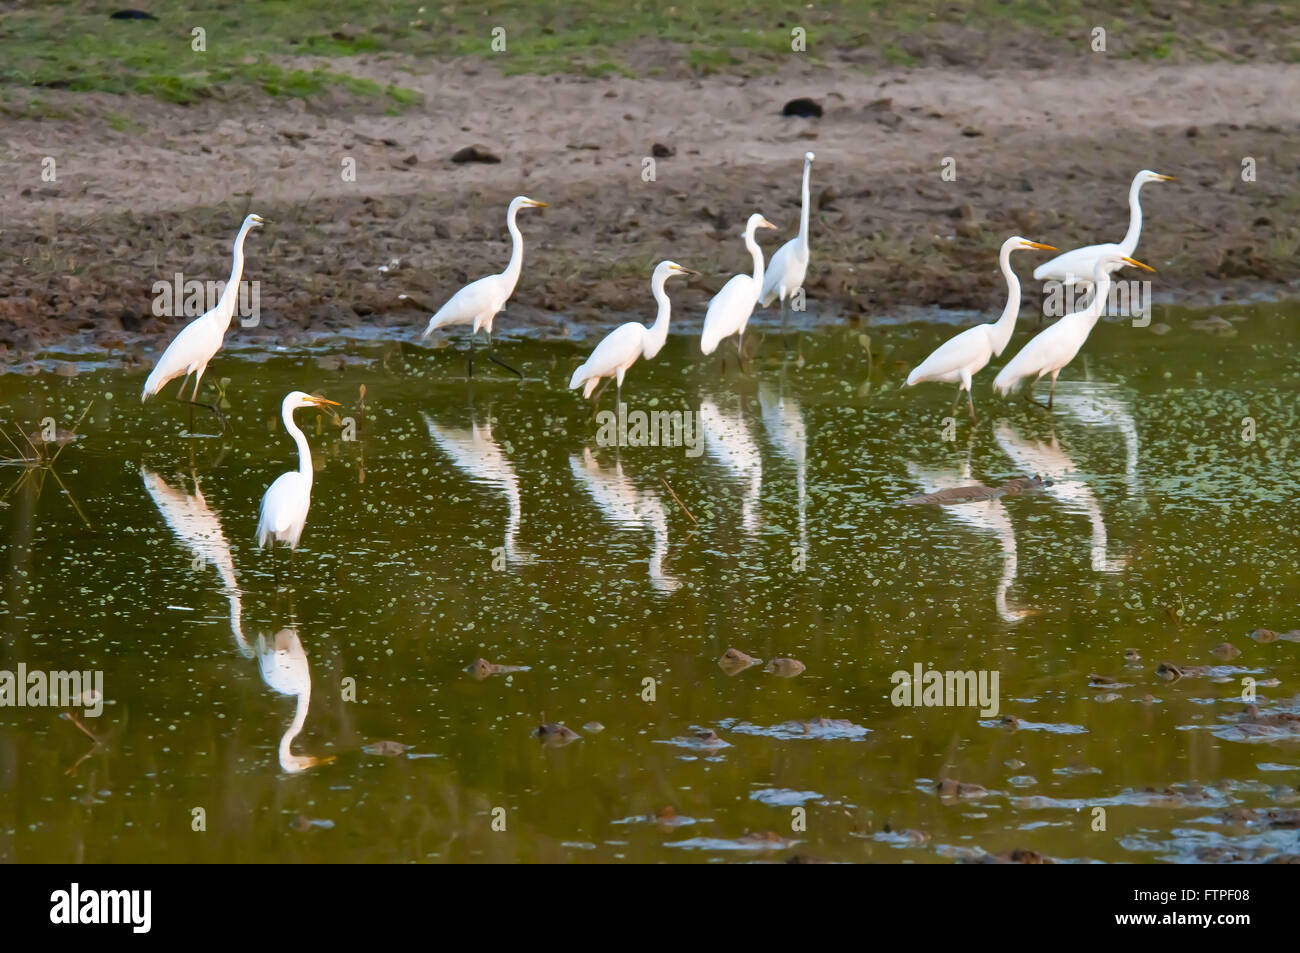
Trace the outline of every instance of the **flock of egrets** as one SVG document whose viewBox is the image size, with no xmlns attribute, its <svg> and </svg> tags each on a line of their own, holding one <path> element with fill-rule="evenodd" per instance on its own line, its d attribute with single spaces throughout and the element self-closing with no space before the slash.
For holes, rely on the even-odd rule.
<svg viewBox="0 0 1300 953">
<path fill-rule="evenodd" d="M 1050 409 L 1059 372 L 1076 357 L 1105 308 L 1113 272 L 1127 264 L 1154 271 L 1133 258 L 1141 228 L 1140 188 L 1146 183 L 1173 179 L 1144 169 L 1134 177 L 1129 191 L 1130 225 L 1122 242 L 1087 246 L 1062 254 L 1035 269 L 1033 278 L 1091 289 L 1090 301 L 1082 310 L 1065 315 L 1032 338 L 995 376 L 994 389 L 1005 396 L 1026 380 L 1051 376 Z M 743 335 L 755 308 L 779 301 L 784 316 L 794 297 L 802 292 L 809 262 L 810 177 L 814 154 L 804 156 L 800 229 L 798 235 L 783 245 L 764 268 L 764 254 L 755 237 L 759 228 L 777 228 L 760 213 L 750 214 L 742 237 L 752 260 L 752 274 L 738 274 L 729 279 L 708 304 L 700 340 L 702 354 L 713 354 L 722 340 L 735 334 L 739 363 L 744 364 Z M 185 376 L 176 398 L 190 405 L 191 429 L 195 405 L 216 413 L 224 430 L 226 423 L 219 407 L 198 402 L 199 384 L 210 360 L 222 345 L 233 316 L 244 263 L 244 243 L 249 231 L 264 224 L 260 215 L 248 214 L 235 238 L 231 276 L 215 306 L 185 326 L 160 357 L 142 389 L 142 403 L 173 379 Z M 953 411 L 965 390 L 971 419 L 975 419 L 971 379 L 1007 347 L 1020 309 L 1020 283 L 1010 263 L 1011 252 L 1020 249 L 1058 250 L 1054 247 L 1013 235 L 1000 247 L 999 264 L 1008 286 L 1008 299 L 1000 319 L 964 330 L 941 345 L 908 375 L 906 385 L 930 381 L 959 384 Z M 651 285 L 659 312 L 650 327 L 634 322 L 624 323 L 608 334 L 571 376 L 569 389 L 583 388 L 583 397 L 589 399 L 601 381 L 614 380 L 619 397 L 626 372 L 639 358 L 654 359 L 666 342 L 671 306 L 664 286 L 670 276 L 699 274 L 670 260 L 655 267 Z M 468 371 L 472 377 L 474 340 L 480 329 L 486 333 L 488 359 L 518 374 L 491 352 L 492 321 L 511 297 L 523 269 L 523 238 L 517 222 L 518 210 L 547 204 L 519 195 L 508 204 L 507 228 L 512 240 L 512 254 L 505 271 L 476 280 L 457 291 L 428 321 L 425 338 L 438 328 L 469 325 Z M 263 496 L 257 533 L 258 547 L 283 542 L 295 550 L 305 525 L 313 479 L 311 455 L 304 435 L 292 420 L 295 409 L 339 404 L 295 390 L 282 401 L 282 421 L 298 447 L 299 469 L 278 476 Z M 190 376 L 195 379 L 188 401 L 182 396 Z"/>
</svg>

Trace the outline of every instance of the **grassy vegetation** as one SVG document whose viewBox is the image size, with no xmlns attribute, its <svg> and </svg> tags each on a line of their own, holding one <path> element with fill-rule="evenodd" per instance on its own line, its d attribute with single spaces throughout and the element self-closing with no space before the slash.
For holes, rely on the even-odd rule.
<svg viewBox="0 0 1300 953">
<path fill-rule="evenodd" d="M 418 93 L 313 65 L 295 66 L 293 58 L 398 53 L 431 65 L 463 56 L 483 56 L 506 72 L 647 75 L 671 65 L 700 72 L 767 69 L 790 58 L 793 28 L 806 30 L 808 57 L 818 63 L 867 51 L 880 64 L 911 65 L 920 61 L 917 49 L 955 28 L 975 28 L 988 38 L 1009 30 L 1030 31 L 1061 50 L 1085 51 L 1094 25 L 1108 28 L 1110 55 L 1151 59 L 1232 57 L 1232 46 L 1216 47 L 1209 38 L 1230 34 L 1268 45 L 1272 55 L 1289 60 L 1300 58 L 1295 22 L 1281 5 L 1244 1 L 1223 6 L 1179 0 L 1133 0 L 1113 15 L 1099 14 L 1090 0 L 971 0 L 938 5 L 930 0 L 829 0 L 815 4 L 790 0 L 712 0 L 708 3 L 651 3 L 644 0 L 513 0 L 509 3 L 420 0 L 265 0 L 256 3 L 153 0 L 141 3 L 157 20 L 112 20 L 108 14 L 125 4 L 47 0 L 35 5 L 11 5 L 0 19 L 0 85 L 142 94 L 178 104 L 249 89 L 275 96 L 314 97 L 328 90 L 351 97 L 384 99 L 395 109 L 417 100 Z M 205 30 L 206 52 L 192 50 L 194 28 Z M 644 51 L 661 47 L 668 52 L 655 62 Z"/>
</svg>

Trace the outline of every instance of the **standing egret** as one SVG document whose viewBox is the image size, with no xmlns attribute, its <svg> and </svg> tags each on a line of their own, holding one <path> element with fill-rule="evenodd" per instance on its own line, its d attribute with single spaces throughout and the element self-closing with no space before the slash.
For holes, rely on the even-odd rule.
<svg viewBox="0 0 1300 953">
<path fill-rule="evenodd" d="M 226 419 L 217 406 L 196 402 L 199 384 L 209 362 L 221 346 L 232 319 L 244 264 L 244 243 L 249 230 L 263 226 L 264 221 L 259 215 L 249 214 L 244 220 L 234 242 L 231 274 L 215 307 L 186 325 L 165 350 L 147 379 L 141 394 L 142 403 L 158 393 L 171 380 L 184 374 L 187 382 L 191 374 L 196 375 L 190 398 L 190 430 L 193 431 L 193 407 L 198 406 L 210 410 L 217 415 L 224 433 L 227 426 Z M 176 398 L 183 401 L 184 380 Z"/>
<path fill-rule="evenodd" d="M 810 175 L 814 152 L 807 152 L 804 158 L 800 228 L 798 236 L 784 244 L 771 258 L 763 280 L 760 303 L 765 308 L 775 299 L 779 299 L 782 310 L 782 327 L 784 332 L 788 317 L 788 302 L 803 286 L 810 257 L 809 235 L 810 193 Z"/>
<path fill-rule="evenodd" d="M 1153 268 L 1127 256 L 1113 254 L 1100 257 L 1094 264 L 1093 280 L 1096 290 L 1088 306 L 1080 311 L 1066 315 L 1031 339 L 996 376 L 993 385 L 998 394 L 1006 395 L 1028 376 L 1035 382 L 1047 373 L 1051 374 L 1048 408 L 1053 406 L 1055 384 L 1060 371 L 1074 359 L 1097 322 L 1105 305 L 1111 282 L 1111 271 L 1127 263 L 1153 273 Z"/>
<path fill-rule="evenodd" d="M 999 264 L 1007 284 L 1008 298 L 1002 314 L 997 322 L 981 324 L 961 332 L 941 345 L 910 373 L 906 381 L 907 386 L 929 381 L 960 384 L 951 409 L 955 412 L 962 390 L 967 392 L 970 419 L 975 420 L 971 387 L 971 378 L 989 363 L 993 355 L 1000 356 L 1011 338 L 1019 312 L 1021 300 L 1021 285 L 1010 263 L 1011 252 L 1021 249 L 1057 250 L 1052 246 L 1031 241 L 1019 236 L 1012 236 L 1003 243 L 999 255 Z"/>
<path fill-rule="evenodd" d="M 672 261 L 662 261 L 656 267 L 652 276 L 652 294 L 658 304 L 658 312 L 654 322 L 649 328 L 637 322 L 624 323 L 608 334 L 597 346 L 586 361 L 574 371 L 569 386 L 571 390 L 585 383 L 583 397 L 588 399 L 602 378 L 614 377 L 619 397 L 617 403 L 621 403 L 621 387 L 626 371 L 640 358 L 653 359 L 663 347 L 667 338 L 670 315 L 670 302 L 665 289 L 666 280 L 674 274 L 693 275 L 699 274 Z"/>
<path fill-rule="evenodd" d="M 758 212 L 749 216 L 743 238 L 753 260 L 753 275 L 734 275 L 711 300 L 708 306 L 701 336 L 701 352 L 706 355 L 713 353 L 722 339 L 736 333 L 739 359 L 743 365 L 743 332 L 758 300 L 762 287 L 764 268 L 763 254 L 755 239 L 756 228 L 777 228 Z"/>
<path fill-rule="evenodd" d="M 259 548 L 271 545 L 273 554 L 275 541 L 285 542 L 291 549 L 290 564 L 292 568 L 292 556 L 301 536 L 310 505 L 310 497 L 313 480 L 313 468 L 310 448 L 303 433 L 294 422 L 293 413 L 297 408 L 340 406 L 335 402 L 299 391 L 288 393 L 282 403 L 282 417 L 285 428 L 297 445 L 299 457 L 299 470 L 283 473 L 271 485 L 262 498 L 257 534 L 257 541 Z"/>
<path fill-rule="evenodd" d="M 1096 261 L 1106 256 L 1117 262 L 1135 253 L 1141 231 L 1142 217 L 1139 195 L 1142 186 L 1149 182 L 1174 181 L 1174 177 L 1143 169 L 1134 176 L 1129 191 L 1130 223 L 1122 242 L 1086 246 L 1066 252 L 1040 265 L 1032 274 L 1036 280 L 1057 280 L 1067 287 L 1076 284 L 1088 285 L 1095 270 Z"/>
<path fill-rule="evenodd" d="M 491 351 L 491 334 L 494 317 L 500 312 L 514 291 L 522 270 L 523 254 L 523 239 L 516 220 L 519 209 L 527 207 L 549 207 L 544 203 L 521 195 L 514 198 L 509 205 L 507 215 L 507 226 L 512 239 L 512 253 L 506 270 L 501 273 L 484 277 L 470 283 L 459 290 L 431 317 L 422 337 L 427 337 L 437 328 L 468 323 L 472 326 L 469 341 L 468 374 L 473 377 L 473 339 L 481 328 L 486 332 L 489 360 L 523 378 L 520 372 L 496 358 Z"/>
</svg>

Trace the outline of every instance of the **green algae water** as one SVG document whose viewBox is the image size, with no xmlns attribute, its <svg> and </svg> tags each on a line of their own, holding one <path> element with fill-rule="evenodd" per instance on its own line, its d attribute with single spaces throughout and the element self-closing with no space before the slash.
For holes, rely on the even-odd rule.
<svg viewBox="0 0 1300 953">
<path fill-rule="evenodd" d="M 225 439 L 187 435 L 187 413 L 170 396 L 140 406 L 143 371 L 55 352 L 0 380 L 5 443 L 1 670 L 101 672 L 102 713 L 69 704 L 0 708 L 0 860 L 36 862 L 479 862 L 524 861 L 733 862 L 810 855 L 832 861 L 946 862 L 1027 849 L 1059 861 L 1263 860 L 1297 851 L 1294 829 L 1271 826 L 1266 812 L 1299 807 L 1300 542 L 1296 529 L 1300 356 L 1294 307 L 1266 303 L 1196 312 L 1157 308 L 1152 329 L 1103 321 L 1058 386 L 1054 410 L 991 395 L 992 367 L 976 379 L 974 428 L 946 384 L 901 389 L 906 372 L 955 328 L 941 320 L 809 331 L 788 342 L 768 332 L 745 375 L 699 355 L 696 338 L 674 334 L 657 360 L 633 367 L 622 390 L 628 413 L 679 415 L 678 442 L 598 438 L 603 420 L 564 386 L 588 345 L 508 339 L 498 345 L 523 382 L 482 360 L 470 381 L 458 352 L 371 340 L 323 342 L 309 350 L 241 350 L 236 331 L 207 374 L 222 385 L 233 430 Z M 311 511 L 293 566 L 253 544 L 261 492 L 297 459 L 278 419 L 280 399 L 297 388 L 341 402 L 339 420 L 300 410 L 317 469 Z M 995 704 L 895 705 L 918 671 L 996 674 Z M 1039 474 L 1044 487 L 963 505 L 899 505 L 909 496 Z M 20 428 L 53 456 L 54 466 L 32 465 Z M 741 669 L 719 663 L 730 647 L 759 661 Z M 577 737 L 535 733 L 542 722 L 566 725 Z M 1029 337 L 1024 321 L 1004 360 Z"/>
</svg>

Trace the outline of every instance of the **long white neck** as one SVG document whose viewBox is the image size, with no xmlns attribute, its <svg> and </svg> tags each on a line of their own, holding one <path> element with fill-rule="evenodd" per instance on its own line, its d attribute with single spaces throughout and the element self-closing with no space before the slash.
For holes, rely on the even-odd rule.
<svg viewBox="0 0 1300 953">
<path fill-rule="evenodd" d="M 802 187 L 802 205 L 799 238 L 801 248 L 806 255 L 809 249 L 809 241 L 810 191 L 810 182 L 811 162 L 806 160 L 804 165 Z"/>
<path fill-rule="evenodd" d="M 228 328 L 233 317 L 235 304 L 238 294 L 238 288 L 244 265 L 244 241 L 252 225 L 247 223 L 241 227 L 234 244 L 232 267 L 229 279 L 225 286 L 219 299 L 216 310 Z"/>
<path fill-rule="evenodd" d="M 1130 220 L 1128 230 L 1120 245 L 1120 253 L 1126 256 L 1132 256 L 1136 249 L 1140 234 L 1142 222 L 1142 213 L 1140 203 L 1140 191 L 1144 181 L 1140 178 L 1135 178 L 1131 185 L 1129 194 Z"/>
<path fill-rule="evenodd" d="M 512 238 L 512 253 L 506 270 L 502 273 L 505 280 L 507 298 L 512 294 L 521 273 L 523 257 L 523 239 L 516 220 L 519 206 L 512 205 L 508 211 L 507 222 L 508 230 Z"/>
<path fill-rule="evenodd" d="M 293 417 L 293 408 L 285 407 L 282 412 L 283 421 L 287 431 L 293 438 L 297 446 L 299 457 L 299 471 L 307 480 L 309 487 L 313 479 L 313 468 L 310 448 L 304 434 L 295 423 Z"/>
<path fill-rule="evenodd" d="M 655 275 L 652 281 L 652 293 L 658 305 L 657 317 L 645 334 L 643 351 L 644 357 L 648 359 L 655 357 L 667 341 L 671 306 L 664 286 L 669 275 L 665 274 Z"/>
<path fill-rule="evenodd" d="M 314 758 L 298 756 L 292 753 L 291 746 L 293 741 L 303 730 L 309 707 L 311 694 L 310 680 L 302 692 L 298 694 L 294 717 L 282 736 L 279 744 L 278 755 L 281 766 L 288 772 L 294 773 L 304 770 L 315 762 Z"/>
<path fill-rule="evenodd" d="M 1063 321 L 1068 319 L 1086 325 L 1089 331 L 1098 321 L 1106 304 L 1112 279 L 1108 269 L 1098 269 L 1094 274 L 1095 291 L 1087 307 L 1081 311 L 1061 318 Z"/>
<path fill-rule="evenodd" d="M 764 262 L 762 251 L 755 238 L 754 227 L 749 227 L 746 231 L 744 238 L 746 246 L 750 250 L 753 260 L 753 281 L 756 289 L 761 289 L 763 280 Z"/>
<path fill-rule="evenodd" d="M 1004 247 L 1000 253 L 999 264 L 1007 284 L 1008 296 L 1002 315 L 992 327 L 994 354 L 999 356 L 1008 344 L 1013 333 L 1021 302 L 1021 285 L 1010 263 L 1011 247 Z"/>
</svg>

